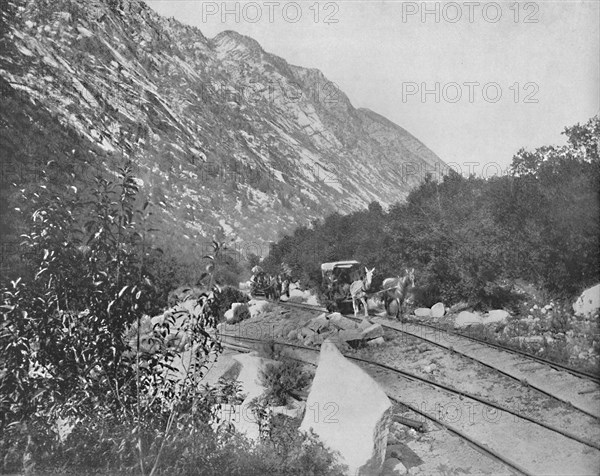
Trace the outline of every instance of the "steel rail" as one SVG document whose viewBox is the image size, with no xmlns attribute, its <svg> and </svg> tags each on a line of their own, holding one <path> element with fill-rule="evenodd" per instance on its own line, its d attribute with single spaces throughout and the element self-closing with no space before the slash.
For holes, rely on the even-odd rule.
<svg viewBox="0 0 600 476">
<path fill-rule="evenodd" d="M 374 361 L 370 360 L 343 354 L 348 359 L 381 368 L 388 371 L 401 375 L 410 380 L 417 380 L 421 382 L 459 396 L 468 398 L 498 410 L 500 410 L 517 417 L 530 422 L 590 447 L 600 450 L 600 444 L 585 439 L 571 433 L 522 414 L 504 406 L 473 394 L 467 393 L 447 385 L 430 380 L 410 372 L 402 370 Z M 266 340 L 220 333 L 221 336 L 248 342 L 263 343 L 271 342 L 275 344 L 312 352 L 319 353 L 319 350 L 305 346 L 272 340 Z"/>
<path fill-rule="evenodd" d="M 453 331 L 429 324 L 418 322 L 410 325 L 422 326 L 452 335 L 465 338 L 483 345 L 495 348 L 499 350 L 518 355 L 546 365 L 557 370 L 565 371 L 581 378 L 588 379 L 600 384 L 600 376 L 576 369 L 569 366 L 548 360 L 521 350 L 516 349 L 468 335 L 459 332 Z M 290 303 L 286 301 L 282 301 L 278 303 L 285 306 L 298 307 L 309 310 L 313 310 L 316 312 L 327 312 L 324 308 L 303 303 Z M 382 324 L 384 327 L 408 334 L 421 339 L 429 341 L 428 339 L 397 329 L 385 324 Z M 348 315 L 343 316 L 354 319 L 354 316 Z"/>
<path fill-rule="evenodd" d="M 496 451 L 487 447 L 483 444 L 478 442 L 461 431 L 432 416 L 427 414 L 413 405 L 404 402 L 387 392 L 386 393 L 389 399 L 396 403 L 404 406 L 414 412 L 442 427 L 451 433 L 462 439 L 482 453 L 508 467 L 518 474 L 530 476 L 534 475 L 518 464 L 503 456 Z M 315 351 L 315 349 L 284 343 L 282 345 L 297 347 L 307 350 Z M 294 360 L 310 365 L 316 366 L 316 364 L 294 357 Z M 242 340 L 249 340 L 261 342 L 265 342 L 257 339 L 233 337 Z M 231 348 L 238 350 L 243 349 L 242 346 L 231 345 Z M 249 351 L 254 350 L 251 348 L 244 348 Z M 230 347 L 226 343 L 222 346 Z"/>
</svg>

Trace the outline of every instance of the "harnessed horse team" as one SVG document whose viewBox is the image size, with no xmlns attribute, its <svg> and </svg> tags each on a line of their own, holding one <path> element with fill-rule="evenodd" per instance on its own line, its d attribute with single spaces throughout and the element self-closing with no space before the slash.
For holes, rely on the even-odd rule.
<svg viewBox="0 0 600 476">
<path fill-rule="evenodd" d="M 363 306 L 365 319 L 368 316 L 367 303 L 366 299 L 371 296 L 379 294 L 383 294 L 383 300 L 389 315 L 391 305 L 395 304 L 397 307 L 395 314 L 397 318 L 402 316 L 402 307 L 407 296 L 409 289 L 415 285 L 415 275 L 414 268 L 410 269 L 405 269 L 405 275 L 402 277 L 388 278 L 383 281 L 381 291 L 371 292 L 372 280 L 375 268 L 370 270 L 365 267 L 365 278 L 354 281 L 350 286 L 350 292 L 355 316 L 357 316 L 359 308 L 359 301 Z"/>
</svg>

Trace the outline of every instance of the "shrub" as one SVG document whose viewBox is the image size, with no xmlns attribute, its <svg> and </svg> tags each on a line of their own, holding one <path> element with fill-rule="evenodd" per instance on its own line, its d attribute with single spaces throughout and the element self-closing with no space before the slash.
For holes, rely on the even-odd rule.
<svg viewBox="0 0 600 476">
<path fill-rule="evenodd" d="M 262 385 L 266 387 L 265 395 L 265 399 L 268 404 L 276 405 L 285 405 L 290 397 L 297 397 L 300 392 L 312 381 L 312 375 L 305 371 L 301 363 L 288 357 L 283 356 L 279 362 L 266 364 L 264 369 L 260 373 L 260 378 Z"/>
<path fill-rule="evenodd" d="M 190 435 L 182 435 L 183 444 L 178 448 L 168 448 L 173 457 L 173 463 L 164 474 L 175 474 L 185 476 L 252 476 L 267 475 L 344 476 L 346 468 L 337 462 L 337 455 L 327 449 L 314 433 L 298 433 L 299 421 L 276 415 L 269 419 L 269 429 L 262 440 L 256 444 L 236 433 L 217 433 L 210 429 Z"/>
<path fill-rule="evenodd" d="M 250 299 L 247 294 L 232 286 L 224 286 L 215 296 L 215 307 L 213 310 L 219 322 L 223 322 L 225 312 L 230 309 L 233 303 L 247 303 Z"/>
<path fill-rule="evenodd" d="M 241 305 L 236 307 L 233 312 L 233 318 L 231 322 L 230 320 L 230 324 L 235 324 L 247 319 L 249 319 L 251 316 L 249 308 L 247 304 L 243 304 Z"/>
<path fill-rule="evenodd" d="M 213 292 L 204 296 L 203 313 L 197 317 L 183 311 L 177 317 L 184 325 L 188 342 L 195 350 L 187 367 L 179 375 L 173 364 L 179 353 L 168 345 L 168 328 L 175 324 L 175 316 L 169 315 L 167 325 L 147 329 L 148 345 L 145 352 L 135 344 L 133 350 L 126 339 L 127 329 L 134 327 L 140 340 L 146 313 L 155 311 L 160 295 L 145 265 L 149 246 L 137 230 L 136 219 L 143 220 L 143 210 L 136 207 L 137 185 L 129 167 L 125 167 L 117 184 L 96 177 L 90 200 L 74 187 L 71 194 L 56 195 L 44 185 L 27 197 L 33 213 L 27 217 L 28 230 L 24 235 L 24 250 L 31 275 L 14 281 L 2 288 L 2 331 L 0 341 L 3 358 L 0 362 L 0 421 L 5 429 L 0 442 L 2 453 L 12 455 L 9 465 L 36 464 L 45 471 L 65 466 L 79 474 L 94 469 L 110 468 L 109 473 L 149 469 L 160 460 L 161 447 L 173 436 L 173 427 L 191 429 L 208 419 L 212 401 L 197 394 L 207 356 L 219 349 L 205 329 L 217 324 L 210 312 L 214 299 Z M 56 434 L 61 420 L 74 429 L 69 436 Z"/>
</svg>

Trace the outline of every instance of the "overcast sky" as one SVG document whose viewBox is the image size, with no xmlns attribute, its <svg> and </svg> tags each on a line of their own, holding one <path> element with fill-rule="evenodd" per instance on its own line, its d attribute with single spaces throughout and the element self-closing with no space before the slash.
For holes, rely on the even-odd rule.
<svg viewBox="0 0 600 476">
<path fill-rule="evenodd" d="M 234 30 L 256 39 L 266 51 L 279 55 L 292 64 L 319 69 L 346 93 L 355 107 L 366 107 L 389 118 L 415 135 L 445 161 L 466 172 L 469 168 L 477 174 L 492 175 L 497 163 L 505 170 L 518 148 L 565 143 L 561 133 L 565 126 L 585 121 L 600 111 L 600 1 L 488 2 L 317 1 L 204 2 L 197 0 L 145 0 L 156 12 L 199 28 L 209 38 L 225 30 Z"/>
</svg>

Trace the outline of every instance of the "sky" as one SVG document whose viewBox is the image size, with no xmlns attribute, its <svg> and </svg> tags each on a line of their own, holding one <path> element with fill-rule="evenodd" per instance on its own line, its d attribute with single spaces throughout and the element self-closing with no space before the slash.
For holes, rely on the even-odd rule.
<svg viewBox="0 0 600 476">
<path fill-rule="evenodd" d="M 146 0 L 147 4 L 160 14 L 197 27 L 210 39 L 224 30 L 233 30 L 256 39 L 265 51 L 281 56 L 291 64 L 319 69 L 347 95 L 354 107 L 368 108 L 387 117 L 413 134 L 457 171 L 484 176 L 504 173 L 520 148 L 532 149 L 544 145 L 565 144 L 564 127 L 587 121 L 600 111 L 600 1 L 488 2 L 434 2 L 345 0 L 341 1 L 287 1 L 277 0 L 230 2 L 190 0 Z"/>
</svg>

